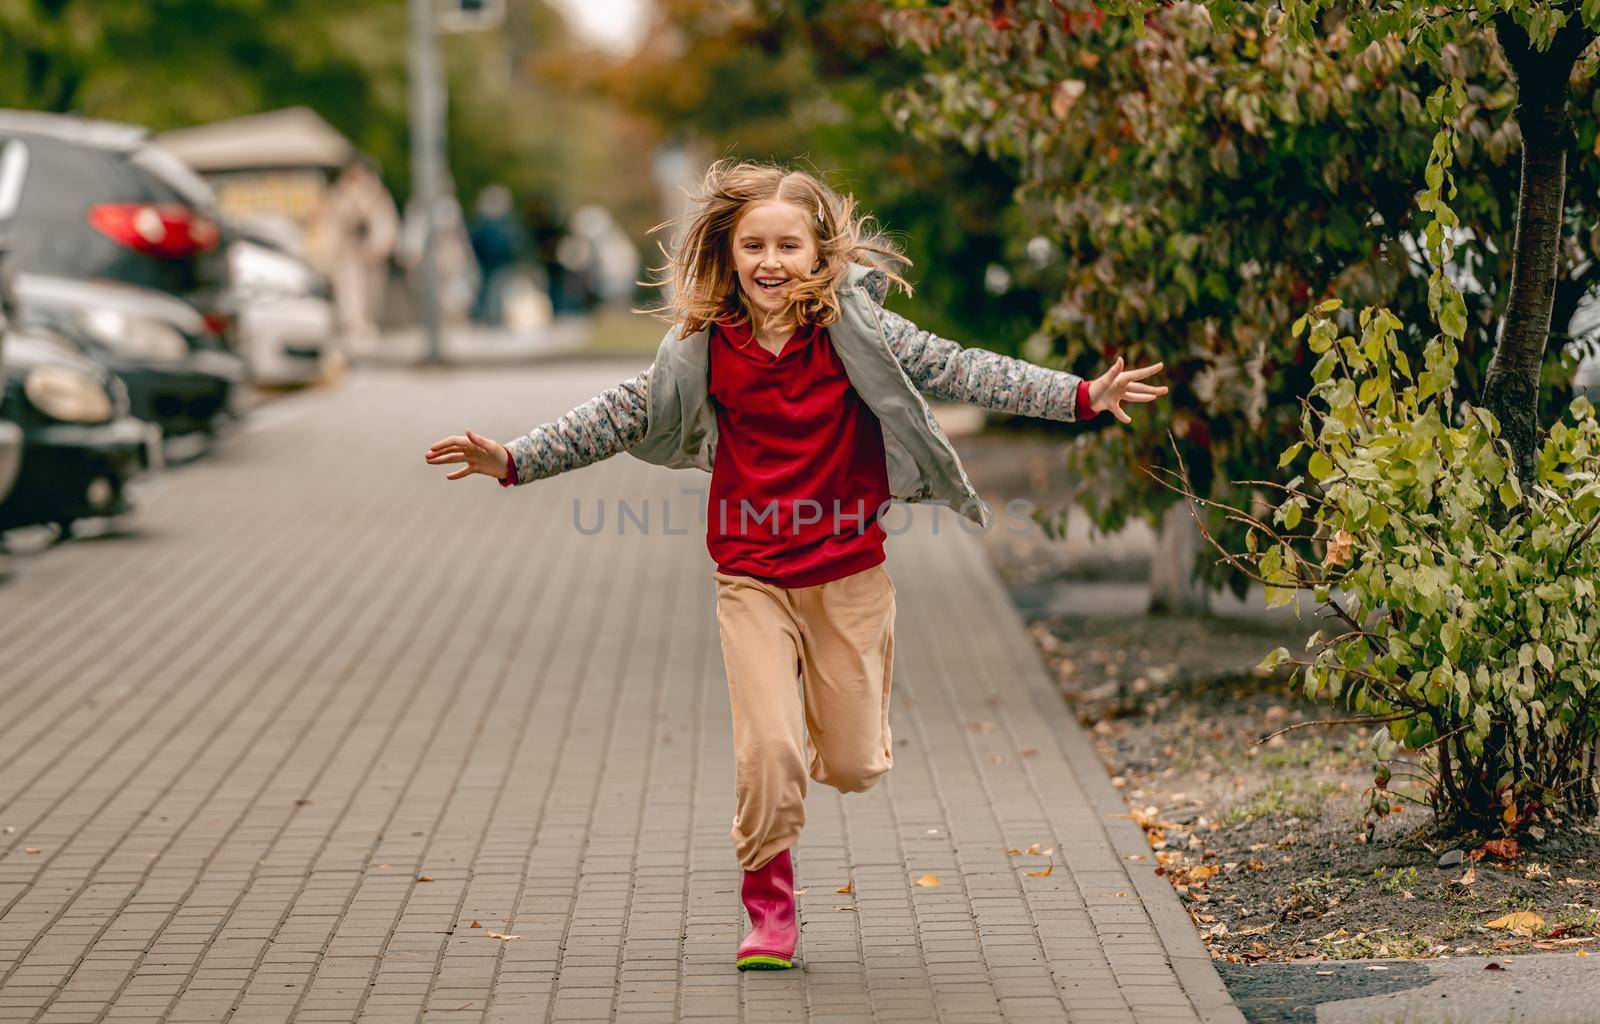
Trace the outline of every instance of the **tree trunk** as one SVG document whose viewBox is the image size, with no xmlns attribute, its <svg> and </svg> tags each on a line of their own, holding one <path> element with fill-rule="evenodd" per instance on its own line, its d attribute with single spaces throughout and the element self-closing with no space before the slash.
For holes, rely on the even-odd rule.
<svg viewBox="0 0 1600 1024">
<path fill-rule="evenodd" d="M 1210 610 L 1210 588 L 1196 574 L 1198 559 L 1205 542 L 1186 502 L 1178 502 L 1168 507 L 1164 513 L 1158 531 L 1156 549 L 1152 557 L 1150 574 L 1151 594 L 1150 611 L 1155 614 L 1185 615 L 1196 616 L 1208 614 Z"/>
<path fill-rule="evenodd" d="M 1526 33 L 1508 15 L 1495 18 L 1497 35 L 1518 83 L 1516 114 L 1522 137 L 1521 179 L 1513 255 L 1511 286 L 1501 333 L 1488 370 L 1482 402 L 1501 422 L 1502 434 L 1512 448 L 1518 478 L 1526 485 L 1533 480 L 1539 418 L 1539 378 L 1551 321 L 1561 237 L 1567 151 L 1571 127 L 1568 114 L 1568 79 L 1578 54 L 1593 36 L 1576 18 L 1558 34 L 1548 51 L 1533 50 Z"/>
</svg>

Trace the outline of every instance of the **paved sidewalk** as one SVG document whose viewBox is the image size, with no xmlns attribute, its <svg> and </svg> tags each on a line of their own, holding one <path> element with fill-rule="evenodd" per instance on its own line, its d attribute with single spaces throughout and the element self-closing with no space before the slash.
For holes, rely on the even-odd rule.
<svg viewBox="0 0 1600 1024">
<path fill-rule="evenodd" d="M 846 796 L 813 784 L 797 860 L 804 970 L 740 975 L 730 963 L 742 926 L 729 828 L 733 807 L 729 712 L 713 613 L 714 583 L 695 513 L 705 474 L 662 470 L 625 456 L 510 492 L 481 479 L 449 483 L 421 455 L 435 438 L 467 427 L 508 439 L 625 376 L 612 364 L 561 363 L 523 370 L 353 370 L 339 388 L 275 403 L 216 454 L 152 480 L 135 534 L 83 540 L 21 558 L 0 599 L 0 1021 L 537 1021 L 541 1020 L 1242 1021 L 1138 831 L 1046 675 L 974 538 L 923 506 L 889 546 L 899 598 L 894 705 L 895 769 L 871 792 Z M 617 501 L 650 515 L 648 536 L 630 519 L 618 536 Z M 1037 842 L 1054 857 L 1009 856 Z"/>
</svg>

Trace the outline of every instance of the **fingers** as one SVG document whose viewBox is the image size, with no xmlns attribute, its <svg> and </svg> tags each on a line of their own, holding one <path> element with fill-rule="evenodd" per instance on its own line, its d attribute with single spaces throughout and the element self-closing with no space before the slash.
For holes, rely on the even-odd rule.
<svg viewBox="0 0 1600 1024">
<path fill-rule="evenodd" d="M 1118 403 L 1113 403 L 1109 408 L 1115 417 L 1121 422 L 1125 424 L 1131 424 L 1133 419 L 1124 411 Z"/>
<path fill-rule="evenodd" d="M 1149 366 L 1127 371 L 1122 375 L 1125 380 L 1132 381 L 1137 381 L 1142 380 L 1162 370 L 1164 363 L 1159 362 Z M 1119 357 L 1118 363 L 1122 362 Z"/>
<path fill-rule="evenodd" d="M 1168 388 L 1164 386 L 1151 386 L 1134 383 L 1127 385 L 1124 394 L 1124 400 L 1131 400 L 1145 402 L 1152 401 L 1168 392 Z"/>
<path fill-rule="evenodd" d="M 474 474 L 475 468 L 469 465 L 447 475 L 446 480 L 456 480 Z"/>
<path fill-rule="evenodd" d="M 453 446 L 458 447 L 463 446 L 469 443 L 467 438 L 459 435 L 453 435 L 436 442 L 430 447 L 430 451 Z"/>
</svg>

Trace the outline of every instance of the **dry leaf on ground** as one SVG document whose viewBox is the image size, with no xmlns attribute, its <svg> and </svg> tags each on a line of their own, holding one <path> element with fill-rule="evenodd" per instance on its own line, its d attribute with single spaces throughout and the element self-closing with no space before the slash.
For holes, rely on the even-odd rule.
<svg viewBox="0 0 1600 1024">
<path fill-rule="evenodd" d="M 853 882 L 851 882 L 835 890 L 835 893 L 840 894 L 849 894 L 853 893 Z"/>
<path fill-rule="evenodd" d="M 938 877 L 931 873 L 926 873 L 916 880 L 915 884 L 919 886 L 928 887 L 936 887 L 940 885 L 940 881 Z"/>
<path fill-rule="evenodd" d="M 1054 864 L 1052 864 L 1040 871 L 1034 871 L 1026 872 L 1027 875 L 1031 877 L 1048 877 L 1053 871 Z"/>
<path fill-rule="evenodd" d="M 494 939 L 505 941 L 520 940 L 525 940 L 527 936 L 519 935 L 510 935 L 489 931 L 488 936 Z"/>
<path fill-rule="evenodd" d="M 417 881 L 422 882 L 431 882 L 434 880 L 432 876 L 426 875 L 417 875 Z"/>
<path fill-rule="evenodd" d="M 1533 929 L 1546 923 L 1541 915 L 1531 912 L 1518 912 L 1508 914 L 1487 923 L 1485 927 L 1492 929 L 1507 930 L 1517 935 L 1525 937 L 1531 936 Z"/>
</svg>

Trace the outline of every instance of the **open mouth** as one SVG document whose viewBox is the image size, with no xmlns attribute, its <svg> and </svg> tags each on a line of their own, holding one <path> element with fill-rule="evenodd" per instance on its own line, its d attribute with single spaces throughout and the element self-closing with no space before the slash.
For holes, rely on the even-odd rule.
<svg viewBox="0 0 1600 1024">
<path fill-rule="evenodd" d="M 778 278 L 758 277 L 754 279 L 759 288 L 767 292 L 775 291 L 788 283 L 788 278 Z"/>
</svg>

